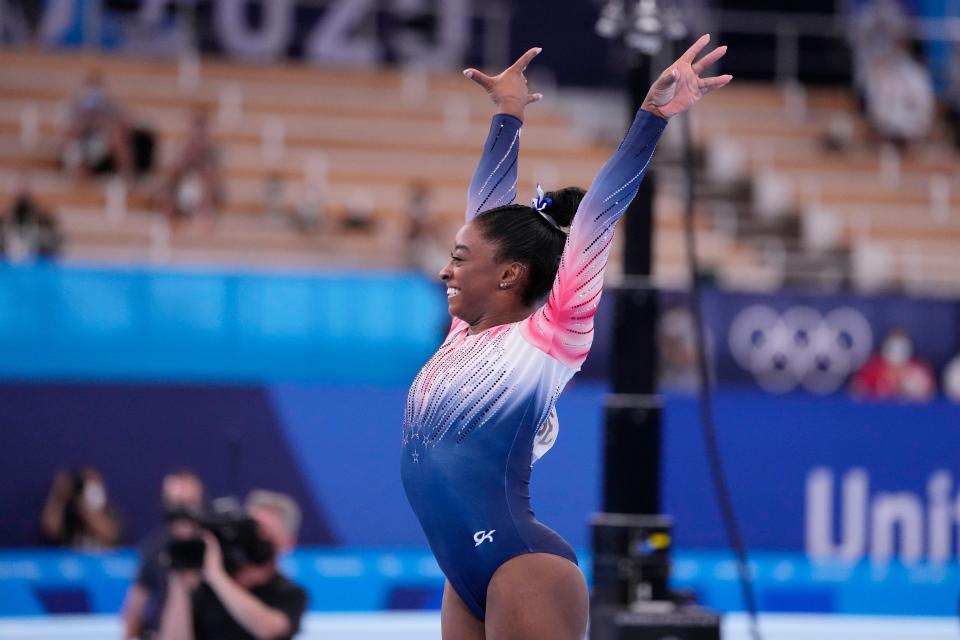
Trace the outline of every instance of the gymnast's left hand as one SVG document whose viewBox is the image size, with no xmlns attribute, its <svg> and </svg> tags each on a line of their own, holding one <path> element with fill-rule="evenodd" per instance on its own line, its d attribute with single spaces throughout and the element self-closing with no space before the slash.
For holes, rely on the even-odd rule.
<svg viewBox="0 0 960 640">
<path fill-rule="evenodd" d="M 651 87 L 641 107 L 642 109 L 667 119 L 688 109 L 709 93 L 726 85 L 732 80 L 732 76 L 728 74 L 712 77 L 701 78 L 701 73 L 710 65 L 724 56 L 727 46 L 718 47 L 695 62 L 696 57 L 711 40 L 708 33 L 698 39 L 685 53 L 661 74 Z"/>
<path fill-rule="evenodd" d="M 496 76 L 489 76 L 473 68 L 464 69 L 463 74 L 485 89 L 493 102 L 498 106 L 498 112 L 515 116 L 522 121 L 524 117 L 524 111 L 526 106 L 543 98 L 542 93 L 530 93 L 524 73 L 531 61 L 543 50 L 537 46 L 528 50 L 512 65 Z"/>
</svg>

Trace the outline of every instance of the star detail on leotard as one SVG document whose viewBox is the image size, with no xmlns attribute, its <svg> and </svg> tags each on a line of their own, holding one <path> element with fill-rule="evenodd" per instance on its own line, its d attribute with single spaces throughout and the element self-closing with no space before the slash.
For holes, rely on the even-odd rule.
<svg viewBox="0 0 960 640">
<path fill-rule="evenodd" d="M 412 458 L 415 465 L 419 463 L 419 458 L 420 456 L 418 452 L 414 451 L 412 454 Z"/>
</svg>

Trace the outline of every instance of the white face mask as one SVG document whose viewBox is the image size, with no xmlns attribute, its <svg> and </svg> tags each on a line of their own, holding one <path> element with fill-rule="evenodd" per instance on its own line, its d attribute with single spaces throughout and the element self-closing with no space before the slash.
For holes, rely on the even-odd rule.
<svg viewBox="0 0 960 640">
<path fill-rule="evenodd" d="M 87 482 L 84 487 L 83 494 L 83 500 L 87 507 L 94 511 L 101 511 L 106 505 L 106 493 L 101 483 L 97 482 Z"/>
<path fill-rule="evenodd" d="M 883 356 L 887 361 L 896 364 L 904 364 L 909 361 L 912 356 L 912 343 L 908 338 L 901 336 L 896 336 L 888 338 L 884 343 L 882 350 Z"/>
</svg>

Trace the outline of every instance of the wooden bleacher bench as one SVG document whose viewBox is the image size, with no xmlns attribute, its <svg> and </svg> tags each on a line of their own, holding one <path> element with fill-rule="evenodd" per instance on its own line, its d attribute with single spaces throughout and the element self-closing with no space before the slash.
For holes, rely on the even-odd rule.
<svg viewBox="0 0 960 640">
<path fill-rule="evenodd" d="M 421 75 L 390 71 L 363 71 L 202 61 L 200 84 L 184 88 L 176 63 L 60 53 L 0 52 L 0 203 L 9 198 L 21 172 L 30 172 L 43 203 L 62 211 L 68 238 L 67 259 L 190 261 L 317 267 L 365 265 L 388 268 L 402 265 L 402 245 L 396 237 L 403 224 L 409 189 L 414 181 L 425 183 L 432 192 L 432 209 L 453 229 L 462 218 L 463 198 L 491 112 L 486 97 L 456 75 Z M 901 158 L 898 185 L 884 184 L 882 159 L 865 145 L 868 137 L 849 92 L 833 89 L 805 91 L 803 117 L 789 116 L 784 92 L 776 87 L 738 83 L 704 101 L 692 119 L 701 146 L 721 140 L 740 146 L 748 175 L 771 170 L 788 178 L 793 186 L 794 206 L 801 212 L 813 207 L 837 217 L 844 242 L 869 241 L 888 248 L 936 246 L 928 253 L 960 283 L 960 260 L 946 260 L 944 246 L 960 239 L 960 222 L 937 220 L 929 215 L 930 179 L 941 175 L 960 186 L 957 156 L 938 145 Z M 215 127 L 215 137 L 223 148 L 228 203 L 218 225 L 208 233 L 177 229 L 158 232 L 158 214 L 146 188 L 129 192 L 128 213 L 119 220 L 106 220 L 103 183 L 76 184 L 57 171 L 55 150 L 65 102 L 92 69 L 103 72 L 108 89 L 126 105 L 134 121 L 148 123 L 159 135 L 159 175 L 168 170 L 185 139 L 192 109 L 203 107 L 216 119 L 223 96 L 240 96 L 241 120 Z M 531 109 L 524 135 L 519 201 L 525 200 L 537 180 L 587 186 L 613 148 L 576 131 L 563 113 L 544 104 Z M 762 249 L 713 229 L 700 218 L 702 259 L 725 280 L 750 286 L 748 281 L 776 283 L 783 274 L 764 262 Z M 323 196 L 331 221 L 324 231 L 305 235 L 265 213 L 265 181 L 280 178 L 291 207 L 302 199 L 310 165 L 323 162 L 327 185 Z M 656 272 L 672 284 L 686 278 L 677 185 L 662 177 L 657 209 Z M 336 231 L 338 218 L 357 193 L 363 193 L 375 207 L 377 232 L 370 237 Z M 826 152 L 821 141 L 831 117 L 843 113 L 854 120 L 854 152 Z M 284 156 L 267 164 L 261 147 L 264 127 L 283 123 Z M 38 143 L 31 149 L 20 148 L 21 120 L 27 110 L 38 117 Z M 959 186 L 948 195 L 948 211 L 960 211 Z M 165 232 L 167 245 L 157 247 Z"/>
</svg>

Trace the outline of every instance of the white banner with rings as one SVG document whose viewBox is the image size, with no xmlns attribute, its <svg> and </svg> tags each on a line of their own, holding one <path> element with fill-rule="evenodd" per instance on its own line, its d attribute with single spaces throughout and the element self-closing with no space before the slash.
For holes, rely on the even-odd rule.
<svg viewBox="0 0 960 640">
<path fill-rule="evenodd" d="M 808 306 L 794 306 L 782 312 L 766 305 L 758 304 L 747 307 L 738 313 L 732 322 L 728 334 L 728 342 L 731 353 L 738 364 L 752 374 L 758 385 L 770 392 L 785 393 L 798 389 L 818 394 L 830 394 L 840 389 L 851 375 L 866 361 L 872 351 L 874 339 L 870 324 L 861 312 L 851 307 L 843 306 L 824 313 Z"/>
</svg>

